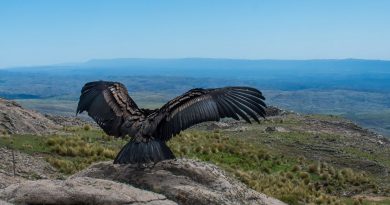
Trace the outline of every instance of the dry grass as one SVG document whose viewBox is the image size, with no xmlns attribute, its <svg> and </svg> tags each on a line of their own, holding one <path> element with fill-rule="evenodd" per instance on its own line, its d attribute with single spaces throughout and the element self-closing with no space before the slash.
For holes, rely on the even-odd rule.
<svg viewBox="0 0 390 205">
<path fill-rule="evenodd" d="M 339 169 L 326 163 L 310 161 L 303 157 L 287 157 L 282 155 L 276 154 L 262 148 L 239 139 L 225 136 L 220 131 L 211 133 L 210 132 L 186 131 L 175 138 L 168 144 L 177 156 L 194 158 L 211 162 L 218 165 L 252 188 L 258 191 L 282 200 L 289 204 L 344 204 L 340 193 L 352 191 L 358 193 L 363 192 L 374 186 L 368 176 L 364 173 L 355 171 L 349 168 Z"/>
</svg>

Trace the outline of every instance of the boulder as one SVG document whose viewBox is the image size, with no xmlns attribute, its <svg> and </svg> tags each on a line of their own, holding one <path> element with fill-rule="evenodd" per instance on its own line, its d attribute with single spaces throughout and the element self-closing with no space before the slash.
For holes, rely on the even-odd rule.
<svg viewBox="0 0 390 205">
<path fill-rule="evenodd" d="M 145 205 L 175 205 L 176 203 L 167 199 L 165 196 L 136 188 L 132 186 L 121 183 L 105 180 L 86 177 L 75 177 L 65 180 L 47 180 L 27 181 L 12 185 L 0 191 L 0 199 L 16 204 L 46 204 L 69 205 L 87 204 L 94 205 L 124 204 Z"/>
<path fill-rule="evenodd" d="M 211 164 L 188 159 L 175 159 L 160 162 L 156 164 L 145 167 L 141 167 L 132 165 L 117 165 L 110 162 L 102 162 L 95 164 L 71 177 L 71 178 L 88 177 L 104 179 L 133 185 L 133 186 L 165 195 L 169 199 L 183 205 L 198 204 L 198 205 L 219 204 L 249 204 L 272 205 L 284 205 L 285 203 L 255 191 L 249 188 L 242 183 L 227 176 L 225 172 Z"/>
</svg>

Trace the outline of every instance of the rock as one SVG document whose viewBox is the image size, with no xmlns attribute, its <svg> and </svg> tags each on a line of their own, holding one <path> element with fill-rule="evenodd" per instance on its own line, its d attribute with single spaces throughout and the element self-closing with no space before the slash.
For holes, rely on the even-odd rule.
<svg viewBox="0 0 390 205">
<path fill-rule="evenodd" d="M 231 125 L 229 123 L 225 122 L 218 121 L 220 122 L 209 122 L 207 125 L 207 129 L 209 130 L 224 129 L 229 128 Z"/>
<path fill-rule="evenodd" d="M 281 109 L 273 106 L 270 106 L 265 109 L 266 114 L 266 118 L 267 117 L 279 116 L 287 114 L 288 112 Z"/>
<path fill-rule="evenodd" d="M 266 127 L 265 130 L 267 132 L 273 132 L 277 131 L 276 128 L 277 127 Z"/>
<path fill-rule="evenodd" d="M 235 126 L 237 127 L 233 127 L 229 129 L 228 130 L 228 131 L 239 132 L 244 132 L 249 130 L 251 129 L 247 126 Z"/>
<path fill-rule="evenodd" d="M 0 172 L 0 189 L 3 189 L 12 184 L 18 183 L 24 181 L 25 181 L 25 179 L 21 177 L 17 176 L 11 176 L 7 174 L 3 173 Z M 1 202 L 0 204 L 1 205 Z"/>
<path fill-rule="evenodd" d="M 267 132 L 289 132 L 286 128 L 277 126 L 276 127 L 272 126 L 268 127 L 266 127 L 265 130 Z"/>
<path fill-rule="evenodd" d="M 275 127 L 277 132 L 289 132 L 286 128 L 277 126 L 278 127 Z"/>
<path fill-rule="evenodd" d="M 28 181 L 12 185 L 3 190 L 0 191 L 0 199 L 17 204 L 49 204 L 68 205 L 89 204 L 93 205 L 118 204 L 153 205 L 172 205 L 176 204 L 175 202 L 168 200 L 165 196 L 136 188 L 129 185 L 106 180 L 83 177 L 75 177 L 65 180 L 48 180 Z"/>
<path fill-rule="evenodd" d="M 144 189 L 165 195 L 169 199 L 181 204 L 187 205 L 194 204 L 204 205 L 213 204 L 242 204 L 281 205 L 285 203 L 257 192 L 247 187 L 242 183 L 229 177 L 221 170 L 217 167 L 208 163 L 185 159 L 176 159 L 174 160 L 168 160 L 160 162 L 151 167 L 141 168 L 130 165 L 116 165 L 111 162 L 102 162 L 92 165 L 88 168 L 72 176 L 72 178 L 85 177 L 90 177 L 103 179 L 130 184 L 136 187 Z"/>
<path fill-rule="evenodd" d="M 51 133 L 60 127 L 50 120 L 45 117 L 40 113 L 22 108 L 19 104 L 13 101 L 2 99 L 0 97 L 0 135 L 5 133 L 16 134 L 34 134 Z"/>
<path fill-rule="evenodd" d="M 0 200 L 0 205 L 13 205 L 9 203 L 2 200 Z"/>
</svg>

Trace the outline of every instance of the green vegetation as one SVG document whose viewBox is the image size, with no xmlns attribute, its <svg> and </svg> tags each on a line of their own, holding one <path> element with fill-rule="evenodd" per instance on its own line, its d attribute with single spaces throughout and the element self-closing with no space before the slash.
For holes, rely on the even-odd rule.
<svg viewBox="0 0 390 205">
<path fill-rule="evenodd" d="M 0 137 L 0 145 L 4 145 L 31 154 L 41 154 L 46 156 L 46 160 L 64 174 L 72 174 L 85 168 L 94 162 L 114 159 L 117 153 L 125 143 L 126 139 L 114 139 L 113 137 L 105 135 L 102 131 L 93 129 L 89 125 L 82 127 L 71 127 L 65 128 L 66 134 L 62 135 L 41 136 L 31 135 L 16 135 L 10 136 L 8 135 Z"/>
</svg>

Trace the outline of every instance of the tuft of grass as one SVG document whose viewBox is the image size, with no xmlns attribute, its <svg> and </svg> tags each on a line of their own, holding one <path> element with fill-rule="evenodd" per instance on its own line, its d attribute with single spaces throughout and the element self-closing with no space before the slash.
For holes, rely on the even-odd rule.
<svg viewBox="0 0 390 205">
<path fill-rule="evenodd" d="M 319 171 L 319 166 L 318 165 L 314 163 L 315 164 L 310 164 L 308 168 L 308 171 L 311 173 L 318 173 Z"/>
</svg>

